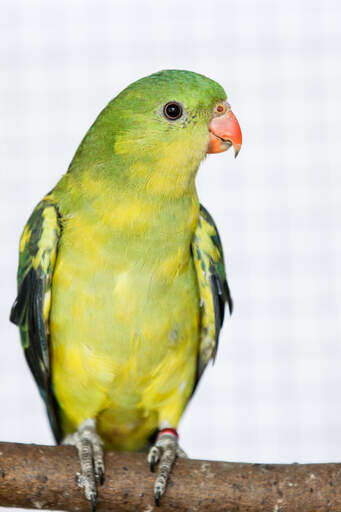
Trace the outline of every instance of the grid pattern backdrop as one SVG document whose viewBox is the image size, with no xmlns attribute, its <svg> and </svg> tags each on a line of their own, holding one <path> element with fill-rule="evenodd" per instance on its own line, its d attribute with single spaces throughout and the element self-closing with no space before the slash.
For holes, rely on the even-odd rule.
<svg viewBox="0 0 341 512">
<path fill-rule="evenodd" d="M 163 68 L 190 69 L 214 78 L 225 87 L 244 134 L 244 145 L 236 162 L 231 152 L 207 157 L 198 176 L 199 197 L 218 223 L 225 249 L 230 283 L 235 303 L 235 314 L 225 322 L 216 365 L 208 370 L 180 425 L 181 443 L 191 457 L 258 462 L 319 462 L 341 461 L 341 269 L 341 158 L 340 154 L 341 84 L 341 3 L 337 0 L 257 0 L 222 1 L 84 0 L 2 0 L 0 10 L 1 94 L 0 111 L 1 149 L 0 180 L 1 264 L 0 309 L 0 440 L 51 444 L 52 439 L 43 407 L 21 351 L 17 329 L 7 321 L 16 290 L 15 281 L 19 235 L 33 207 L 64 173 L 81 138 L 103 106 L 131 81 Z"/>
</svg>

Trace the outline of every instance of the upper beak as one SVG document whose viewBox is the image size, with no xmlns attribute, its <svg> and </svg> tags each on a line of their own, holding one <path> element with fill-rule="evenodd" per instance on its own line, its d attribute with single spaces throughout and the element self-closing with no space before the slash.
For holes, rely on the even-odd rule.
<svg viewBox="0 0 341 512">
<path fill-rule="evenodd" d="M 214 117 L 210 122 L 209 126 L 210 136 L 207 153 L 217 153 L 225 151 L 233 144 L 236 158 L 242 145 L 242 133 L 237 119 L 231 110 L 229 110 L 223 115 L 218 117 Z"/>
</svg>

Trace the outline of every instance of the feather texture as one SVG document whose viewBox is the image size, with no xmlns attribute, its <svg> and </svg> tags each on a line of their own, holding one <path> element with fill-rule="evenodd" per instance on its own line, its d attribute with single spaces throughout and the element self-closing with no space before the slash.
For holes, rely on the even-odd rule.
<svg viewBox="0 0 341 512">
<path fill-rule="evenodd" d="M 196 384 L 197 384 L 210 359 L 215 359 L 218 347 L 219 334 L 224 320 L 225 304 L 227 303 L 231 314 L 233 309 L 233 303 L 226 277 L 223 250 L 218 231 L 212 217 L 204 207 L 200 204 L 200 211 L 197 228 L 192 243 L 192 252 L 198 279 L 201 311 L 201 325 Z"/>
<path fill-rule="evenodd" d="M 51 387 L 50 355 L 49 346 L 49 319 L 51 299 L 51 286 L 53 271 L 56 259 L 59 235 L 61 231 L 57 206 L 47 197 L 37 205 L 27 223 L 21 238 L 18 277 L 18 296 L 12 308 L 10 318 L 12 322 L 19 326 L 22 344 L 27 362 L 35 379 L 42 397 L 45 402 L 52 429 L 58 443 L 61 439 L 62 435 L 56 400 Z"/>
</svg>

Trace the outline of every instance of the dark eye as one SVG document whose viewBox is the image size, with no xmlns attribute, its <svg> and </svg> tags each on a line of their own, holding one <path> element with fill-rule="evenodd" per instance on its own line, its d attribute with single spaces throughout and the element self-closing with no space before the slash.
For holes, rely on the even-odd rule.
<svg viewBox="0 0 341 512">
<path fill-rule="evenodd" d="M 166 118 L 172 120 L 176 120 L 180 118 L 182 116 L 183 110 L 182 106 L 178 103 L 174 102 L 168 102 L 164 107 L 163 111 Z"/>
</svg>

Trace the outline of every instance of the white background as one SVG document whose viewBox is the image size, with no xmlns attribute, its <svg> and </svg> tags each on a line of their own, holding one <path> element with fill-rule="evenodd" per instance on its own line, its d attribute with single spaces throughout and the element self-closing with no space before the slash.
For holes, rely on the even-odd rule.
<svg viewBox="0 0 341 512">
<path fill-rule="evenodd" d="M 7 321 L 15 293 L 18 238 L 33 207 L 64 173 L 81 138 L 104 105 L 130 82 L 160 69 L 180 68 L 198 71 L 220 82 L 227 91 L 233 109 L 242 127 L 245 142 L 236 162 L 230 153 L 209 156 L 200 169 L 198 185 L 200 199 L 213 215 L 221 231 L 236 311 L 225 323 L 216 365 L 208 370 L 180 425 L 181 443 L 191 457 L 235 461 L 298 462 L 341 461 L 341 414 L 340 399 L 341 371 L 341 268 L 341 165 L 340 147 L 341 103 L 341 3 L 337 0 L 257 0 L 219 1 L 57 0 L 4 0 L 0 9 L 1 92 L 0 115 L 1 136 L 0 191 L 1 224 L 0 353 L 0 440 L 51 444 L 52 439 L 41 401 L 22 354 L 17 329 Z"/>
</svg>

